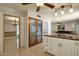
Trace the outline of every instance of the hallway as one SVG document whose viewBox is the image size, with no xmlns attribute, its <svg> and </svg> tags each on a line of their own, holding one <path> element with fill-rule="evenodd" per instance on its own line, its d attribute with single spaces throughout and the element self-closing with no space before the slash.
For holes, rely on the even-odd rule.
<svg viewBox="0 0 79 59">
<path fill-rule="evenodd" d="M 7 53 L 7 51 L 2 54 L 0 54 L 2 56 L 52 56 L 50 54 L 46 53 L 44 53 L 43 49 L 42 44 L 39 44 L 37 45 L 27 49 L 23 48 L 13 51 L 8 51 Z"/>
</svg>

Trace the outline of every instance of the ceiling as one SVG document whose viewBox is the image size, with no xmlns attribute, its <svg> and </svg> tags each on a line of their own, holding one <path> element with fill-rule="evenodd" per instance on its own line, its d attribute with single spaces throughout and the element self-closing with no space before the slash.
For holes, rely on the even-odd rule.
<svg viewBox="0 0 79 59">
<path fill-rule="evenodd" d="M 26 11 L 24 10 L 29 8 L 29 6 L 33 6 L 37 7 L 36 4 L 25 5 L 21 5 L 21 3 L 0 3 L 0 7 L 4 7 L 16 9 L 22 11 Z M 60 7 L 61 5 L 65 5 L 69 3 L 49 3 L 56 6 L 56 8 Z M 74 5 L 72 6 L 79 7 L 79 4 L 77 3 L 75 3 L 71 5 Z"/>
<path fill-rule="evenodd" d="M 0 7 L 10 8 L 15 9 L 21 11 L 25 11 L 26 7 L 22 5 L 20 4 L 22 3 L 0 3 Z"/>
<path fill-rule="evenodd" d="M 29 8 L 29 6 L 33 6 L 37 7 L 36 4 L 25 5 L 21 5 L 21 3 L 0 3 L 0 7 L 4 7 L 16 9 L 22 11 L 26 11 L 24 10 Z M 61 5 L 65 5 L 69 3 L 49 3 L 56 6 L 56 8 L 60 7 Z M 79 4 L 76 3 L 71 5 L 74 5 L 72 6 L 79 7 Z"/>
<path fill-rule="evenodd" d="M 36 12 L 36 6 L 37 8 L 36 4 L 24 5 L 23 5 L 20 3 L 0 3 L 0 7 L 10 8 L 15 9 L 21 11 L 25 11 L 27 9 L 31 11 Z M 53 14 L 54 16 L 53 11 L 55 11 L 55 7 L 54 9 L 51 9 L 45 6 L 44 6 L 42 7 L 41 8 L 40 13 L 46 15 L 47 16 L 51 14 L 53 17 Z M 56 8 L 58 8 L 62 5 L 65 5 L 69 3 L 49 3 L 56 6 Z M 72 4 L 73 8 L 79 8 L 79 3 L 74 3 Z M 44 13 L 48 12 L 48 15 L 44 14 Z M 61 16 L 62 16 L 62 15 L 61 14 Z M 50 15 L 50 17 L 51 17 L 51 16 Z"/>
</svg>

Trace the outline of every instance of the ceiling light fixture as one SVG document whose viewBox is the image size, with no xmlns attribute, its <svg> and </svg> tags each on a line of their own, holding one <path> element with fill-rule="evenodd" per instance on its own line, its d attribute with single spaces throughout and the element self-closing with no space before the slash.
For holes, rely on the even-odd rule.
<svg viewBox="0 0 79 59">
<path fill-rule="evenodd" d="M 71 8 L 69 10 L 70 13 L 73 12 L 73 9 L 71 4 Z"/>
<path fill-rule="evenodd" d="M 43 3 L 36 3 L 37 6 L 43 6 L 45 4 Z"/>
<path fill-rule="evenodd" d="M 61 14 L 64 14 L 64 11 L 61 11 Z"/>
<path fill-rule="evenodd" d="M 62 9 L 61 14 L 64 14 L 64 9 L 63 11 L 64 6 L 61 6 Z"/>
<path fill-rule="evenodd" d="M 37 6 L 40 6 L 39 3 L 36 3 Z"/>
<path fill-rule="evenodd" d="M 55 14 L 56 17 L 58 14 L 56 9 Z"/>
</svg>

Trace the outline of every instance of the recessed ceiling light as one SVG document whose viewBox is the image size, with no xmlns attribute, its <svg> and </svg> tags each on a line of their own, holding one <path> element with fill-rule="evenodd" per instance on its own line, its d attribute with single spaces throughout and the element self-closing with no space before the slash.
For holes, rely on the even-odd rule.
<svg viewBox="0 0 79 59">
<path fill-rule="evenodd" d="M 64 10 L 62 9 L 66 6 L 61 6 L 62 12 L 61 10 L 61 14 L 64 14 Z"/>
</svg>

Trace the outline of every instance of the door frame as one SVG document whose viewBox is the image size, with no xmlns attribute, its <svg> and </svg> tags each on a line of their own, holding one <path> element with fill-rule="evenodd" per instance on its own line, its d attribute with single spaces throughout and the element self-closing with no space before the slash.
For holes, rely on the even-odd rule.
<svg viewBox="0 0 79 59">
<path fill-rule="evenodd" d="M 20 33 L 22 32 L 20 31 L 20 26 L 21 24 L 20 24 L 20 20 L 21 19 L 20 16 L 14 16 L 15 15 L 3 14 L 3 26 L 4 26 L 4 22 L 5 20 L 4 19 L 5 19 L 5 16 L 16 17 L 16 18 L 19 18 L 19 49 L 21 45 L 21 38 L 20 38 Z M 3 53 L 5 49 L 4 44 L 6 43 L 4 42 L 4 30 L 3 30 Z M 4 27 L 3 27 L 4 28 Z"/>
<path fill-rule="evenodd" d="M 33 18 L 35 17 L 28 16 L 28 40 L 29 44 L 28 42 L 29 45 L 28 45 L 30 48 L 30 19 L 36 20 L 36 33 L 38 30 L 38 21 L 41 21 L 42 23 L 42 31 L 41 31 L 43 34 L 43 21 L 41 20 L 37 17 Z M 41 37 L 41 43 L 42 41 L 42 35 Z M 36 43 L 37 45 L 37 42 Z"/>
</svg>

